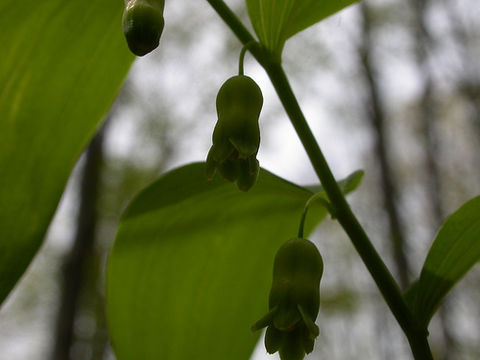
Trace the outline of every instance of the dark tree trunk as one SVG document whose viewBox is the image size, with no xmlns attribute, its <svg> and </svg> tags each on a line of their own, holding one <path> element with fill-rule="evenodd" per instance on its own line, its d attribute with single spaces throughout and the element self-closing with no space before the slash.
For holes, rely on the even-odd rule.
<svg viewBox="0 0 480 360">
<path fill-rule="evenodd" d="M 476 132 L 477 140 L 480 143 L 480 69 L 477 56 L 475 56 L 478 44 L 475 40 L 475 35 L 470 32 L 466 25 L 462 21 L 461 15 L 459 16 L 456 2 L 450 0 L 447 4 L 446 12 L 448 15 L 454 39 L 460 53 L 461 65 L 462 70 L 456 86 L 458 91 L 470 105 L 469 118 L 471 122 L 473 129 Z M 476 151 L 477 161 L 480 161 L 480 152 Z M 479 167 L 476 163 L 473 167 Z"/>
<path fill-rule="evenodd" d="M 370 56 L 372 52 L 371 25 L 368 7 L 364 1 L 361 6 L 363 18 L 363 26 L 362 43 L 359 50 L 365 78 L 366 87 L 368 90 L 368 96 L 366 101 L 367 117 L 374 136 L 374 145 L 375 155 L 379 165 L 380 177 L 379 181 L 381 186 L 382 198 L 387 215 L 390 234 L 393 246 L 393 257 L 396 266 L 396 270 L 401 288 L 405 289 L 409 284 L 409 265 L 407 257 L 405 253 L 406 244 L 398 209 L 396 202 L 398 198 L 398 190 L 395 182 L 391 163 L 388 152 L 389 146 L 385 128 L 386 122 L 386 118 L 383 100 L 380 94 L 375 75 L 374 65 Z"/>
<path fill-rule="evenodd" d="M 85 152 L 85 162 L 81 178 L 80 188 L 79 207 L 75 237 L 71 249 L 65 258 L 62 268 L 62 274 L 60 303 L 54 336 L 54 346 L 51 360 L 71 360 L 71 349 L 75 339 L 74 334 L 74 325 L 85 276 L 85 266 L 87 258 L 92 251 L 95 240 L 97 195 L 100 176 L 100 167 L 102 160 L 102 151 L 104 128 L 103 126 L 92 140 Z"/>
<path fill-rule="evenodd" d="M 439 138 L 435 120 L 436 118 L 434 110 L 436 106 L 433 77 L 428 62 L 428 51 L 433 44 L 433 41 L 426 24 L 425 17 L 428 0 L 410 0 L 414 18 L 413 36 L 416 40 L 416 46 L 415 53 L 417 64 L 419 74 L 423 80 L 423 90 L 422 95 L 419 101 L 419 120 L 425 155 L 425 169 L 426 179 L 425 184 L 428 198 L 431 205 L 433 222 L 434 227 L 432 234 L 436 232 L 442 223 L 445 217 L 444 205 L 442 199 L 442 188 L 439 164 Z M 445 360 L 451 359 L 450 351 L 454 346 L 456 342 L 450 328 L 448 317 L 448 305 L 445 301 L 444 304 L 439 310 L 444 341 L 444 346 L 442 358 Z"/>
</svg>

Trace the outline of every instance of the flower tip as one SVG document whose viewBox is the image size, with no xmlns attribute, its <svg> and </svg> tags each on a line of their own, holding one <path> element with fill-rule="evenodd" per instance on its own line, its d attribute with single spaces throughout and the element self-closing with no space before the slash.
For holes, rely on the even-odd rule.
<svg viewBox="0 0 480 360">
<path fill-rule="evenodd" d="M 265 327 L 264 323 L 263 322 L 263 318 L 259 320 L 250 327 L 250 329 L 252 332 L 256 332 L 256 331 L 260 330 Z"/>
<path fill-rule="evenodd" d="M 240 158 L 246 159 L 257 154 L 259 147 L 259 143 L 260 139 L 259 135 L 256 140 L 255 137 L 251 139 L 245 136 L 229 136 L 229 141 L 232 145 L 238 152 Z"/>
<path fill-rule="evenodd" d="M 216 171 L 215 164 L 209 164 L 207 161 L 205 174 L 208 181 L 212 181 L 214 177 Z"/>
<path fill-rule="evenodd" d="M 247 192 L 249 191 L 252 186 L 250 185 L 246 186 L 246 185 L 242 183 L 238 183 L 237 181 L 237 186 L 239 190 L 246 193 Z"/>
<path fill-rule="evenodd" d="M 304 310 L 302 306 L 297 304 L 297 308 L 299 311 L 303 321 L 308 331 L 309 337 L 312 341 L 313 340 L 319 335 L 319 330 L 318 326 L 314 323 L 314 319 L 311 319 Z"/>
<path fill-rule="evenodd" d="M 252 331 L 256 331 L 268 326 L 271 324 L 274 317 L 277 312 L 278 306 L 273 307 L 275 308 L 270 309 L 268 313 L 266 314 L 260 319 L 255 323 L 252 325 L 251 329 Z"/>
<path fill-rule="evenodd" d="M 251 329 L 252 332 L 255 332 L 269 325 L 270 321 L 270 315 L 268 312 L 267 314 L 252 325 L 250 329 Z"/>
</svg>

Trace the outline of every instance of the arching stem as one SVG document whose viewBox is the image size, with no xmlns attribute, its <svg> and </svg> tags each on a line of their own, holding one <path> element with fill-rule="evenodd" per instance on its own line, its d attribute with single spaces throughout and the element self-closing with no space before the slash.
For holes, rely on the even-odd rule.
<svg viewBox="0 0 480 360">
<path fill-rule="evenodd" d="M 244 61 L 245 55 L 247 51 L 252 45 L 256 43 L 254 40 L 252 40 L 250 41 L 244 45 L 240 53 L 239 60 L 239 69 L 238 74 L 243 76 L 244 74 Z"/>
<path fill-rule="evenodd" d="M 323 197 L 325 197 L 325 193 L 324 192 L 320 192 L 311 196 L 307 201 L 304 207 L 304 209 L 302 213 L 299 226 L 298 235 L 299 238 L 303 238 L 304 232 L 304 226 L 306 218 L 307 213 L 310 206 L 310 205 L 316 201 L 319 201 L 331 214 L 331 206 L 329 202 Z"/>
</svg>

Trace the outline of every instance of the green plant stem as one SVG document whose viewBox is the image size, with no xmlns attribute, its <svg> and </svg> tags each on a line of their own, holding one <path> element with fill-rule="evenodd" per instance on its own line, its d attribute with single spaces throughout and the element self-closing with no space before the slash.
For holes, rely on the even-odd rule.
<svg viewBox="0 0 480 360">
<path fill-rule="evenodd" d="M 248 49 L 266 71 L 305 149 L 315 171 L 321 182 L 330 201 L 334 214 L 352 242 L 378 287 L 387 304 L 407 337 L 415 360 L 428 360 L 433 359 L 427 339 L 427 331 L 420 326 L 409 310 L 398 286 L 362 227 L 356 218 L 342 193 L 316 140 L 310 129 L 279 60 L 270 54 L 258 43 Z M 253 37 L 234 14 L 222 0 L 207 0 L 210 4 L 244 45 L 253 41 Z"/>
<path fill-rule="evenodd" d="M 340 190 L 324 156 L 319 147 L 309 127 L 283 70 L 279 63 L 272 63 L 267 67 L 267 72 L 292 123 L 327 194 L 335 216 L 351 240 L 353 244 L 373 278 L 393 314 L 409 340 L 415 359 L 427 360 L 432 358 L 426 337 L 426 331 L 419 326 L 409 310 L 398 286 L 365 232 L 353 213 L 344 196 Z"/>
<path fill-rule="evenodd" d="M 390 308 L 405 331 L 412 327 L 408 322 L 413 321 L 397 284 L 376 251 L 368 237 L 353 213 L 340 190 L 327 162 L 310 129 L 302 112 L 281 65 L 277 64 L 270 64 L 267 72 L 292 123 L 307 153 L 316 173 L 320 180 L 327 194 L 336 217 L 350 238 L 376 283 Z"/>
<path fill-rule="evenodd" d="M 239 60 L 239 70 L 238 74 L 242 76 L 244 75 L 244 60 L 246 52 L 250 46 L 255 44 L 256 42 L 252 40 L 253 41 L 251 41 L 244 45 L 240 53 Z"/>
<path fill-rule="evenodd" d="M 304 226 L 306 218 L 309 208 L 311 204 L 317 201 L 322 203 L 322 204 L 331 214 L 333 218 L 335 214 L 332 214 L 333 210 L 331 208 L 330 204 L 327 200 L 323 198 L 323 192 L 321 193 L 317 193 L 311 196 L 307 201 L 304 207 L 304 209 L 302 213 L 299 225 L 298 236 L 298 238 L 303 238 L 304 234 Z"/>
</svg>

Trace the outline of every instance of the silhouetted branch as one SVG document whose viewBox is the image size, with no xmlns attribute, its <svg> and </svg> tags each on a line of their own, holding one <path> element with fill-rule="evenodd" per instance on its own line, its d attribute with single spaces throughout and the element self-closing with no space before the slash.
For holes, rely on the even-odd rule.
<svg viewBox="0 0 480 360">
<path fill-rule="evenodd" d="M 434 92 L 434 84 L 431 70 L 428 63 L 428 50 L 433 46 L 434 42 L 426 24 L 427 23 L 425 19 L 428 0 L 410 0 L 410 4 L 413 10 L 414 22 L 413 35 L 416 42 L 415 54 L 417 63 L 418 71 L 423 80 L 423 90 L 422 95 L 419 101 L 419 116 L 418 120 L 421 125 L 421 134 L 423 139 L 425 155 L 426 189 L 431 206 L 434 226 L 432 233 L 436 232 L 444 220 L 445 216 L 444 205 L 442 199 L 442 190 L 439 163 L 439 146 L 438 142 L 439 138 L 435 124 L 436 117 L 435 112 L 436 103 Z M 442 330 L 445 344 L 443 358 L 445 360 L 450 359 L 450 351 L 456 342 L 449 326 L 447 306 L 446 301 L 439 311 L 442 326 Z"/>
<path fill-rule="evenodd" d="M 374 146 L 380 172 L 380 181 L 382 193 L 382 200 L 384 204 L 388 218 L 390 234 L 393 246 L 393 256 L 400 285 L 404 290 L 409 284 L 409 265 L 407 257 L 405 253 L 406 242 L 396 201 L 398 197 L 398 190 L 395 182 L 390 159 L 388 153 L 389 146 L 385 130 L 385 112 L 383 100 L 379 90 L 377 81 L 374 72 L 374 65 L 371 60 L 372 47 L 371 32 L 371 23 L 368 5 L 364 1 L 361 5 L 361 9 L 363 17 L 363 27 L 362 42 L 359 49 L 361 60 L 363 67 L 366 85 L 368 91 L 368 95 L 366 107 L 368 109 L 366 117 L 370 123 L 371 128 L 373 132 L 375 142 Z"/>
<path fill-rule="evenodd" d="M 92 140 L 85 152 L 85 163 L 81 178 L 79 204 L 76 232 L 71 250 L 66 256 L 62 269 L 62 281 L 59 311 L 55 331 L 55 342 L 51 360 L 69 360 L 72 345 L 74 341 L 74 323 L 78 308 L 79 299 L 84 280 L 86 258 L 91 252 L 95 241 L 97 193 L 100 175 L 100 167 L 102 160 L 102 150 L 104 130 L 103 126 Z"/>
</svg>

